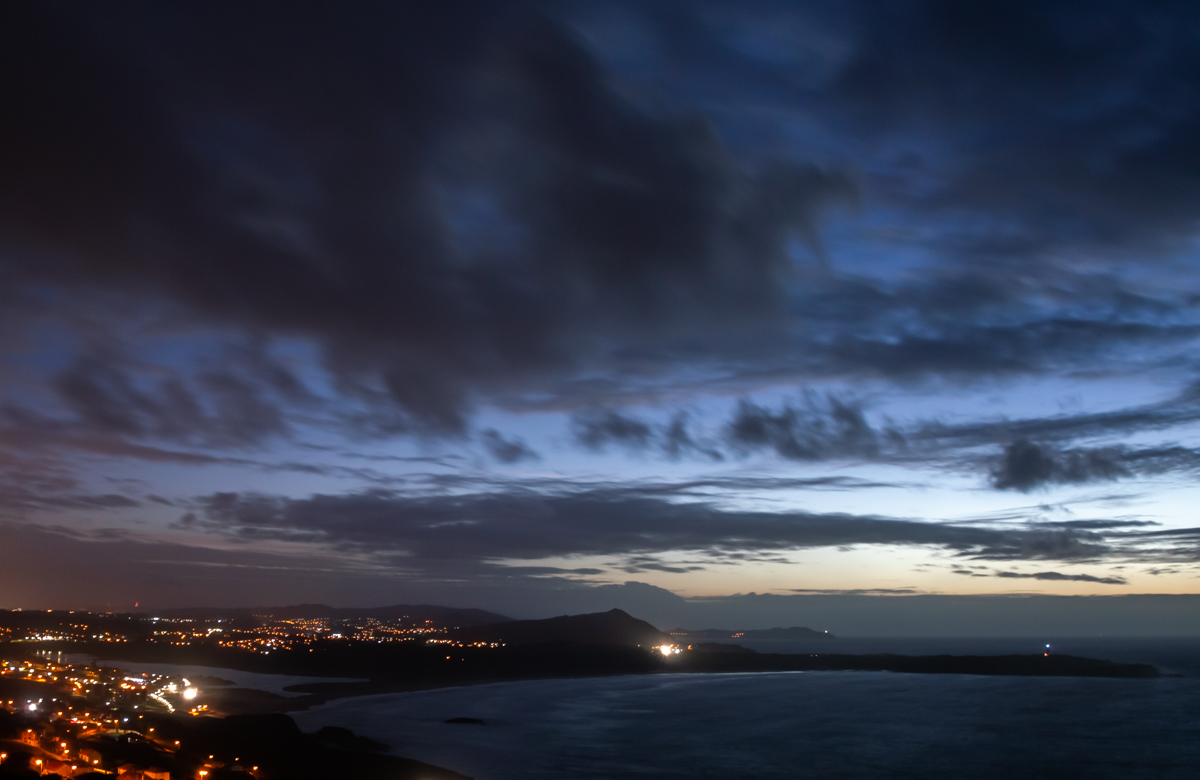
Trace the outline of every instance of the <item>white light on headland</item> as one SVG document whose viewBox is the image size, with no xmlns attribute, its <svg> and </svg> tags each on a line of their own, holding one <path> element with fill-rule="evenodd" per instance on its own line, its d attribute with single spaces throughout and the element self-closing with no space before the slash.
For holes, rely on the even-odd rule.
<svg viewBox="0 0 1200 780">
<path fill-rule="evenodd" d="M 183 697 L 188 700 L 194 699 L 198 694 L 198 689 L 190 687 L 185 689 L 183 693 Z"/>
</svg>

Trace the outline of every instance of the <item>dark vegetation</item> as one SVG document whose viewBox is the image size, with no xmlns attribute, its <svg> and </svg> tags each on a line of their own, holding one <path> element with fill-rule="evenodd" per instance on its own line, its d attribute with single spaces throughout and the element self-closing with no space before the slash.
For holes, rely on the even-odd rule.
<svg viewBox="0 0 1200 780">
<path fill-rule="evenodd" d="M 234 715 L 223 718 L 156 715 L 146 717 L 143 729 L 153 725 L 159 743 L 171 744 L 178 739 L 180 747 L 173 753 L 146 739 L 123 741 L 98 737 L 85 743 L 103 754 L 102 768 L 109 772 L 126 763 L 165 768 L 175 777 L 195 777 L 199 767 L 206 767 L 208 780 L 326 780 L 330 778 L 377 778 L 381 780 L 465 780 L 462 775 L 424 763 L 378 753 L 384 746 L 343 729 L 325 728 L 312 735 L 302 733 L 291 718 L 283 714 Z M 13 746 L 0 770 L 0 778 L 38 777 L 28 768 L 36 750 Z"/>
</svg>

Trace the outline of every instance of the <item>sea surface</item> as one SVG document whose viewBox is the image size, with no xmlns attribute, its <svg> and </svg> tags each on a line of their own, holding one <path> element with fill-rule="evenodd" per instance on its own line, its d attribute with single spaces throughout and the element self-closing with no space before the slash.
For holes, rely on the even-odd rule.
<svg viewBox="0 0 1200 780">
<path fill-rule="evenodd" d="M 1179 677 L 1146 680 L 996 677 L 853 672 L 655 675 L 519 682 L 345 699 L 293 715 L 305 731 L 336 724 L 388 744 L 390 752 L 452 769 L 480 780 L 664 778 L 712 779 L 761 778 L 871 778 L 1200 778 L 1200 640 L 1134 640 L 1130 639 L 1047 640 L 1055 651 L 1155 664 Z M 986 654 L 1033 652 L 1046 642 L 1030 640 L 839 640 L 819 645 L 826 652 L 884 652 Z M 485 725 L 445 724 L 456 716 L 484 719 Z"/>
</svg>

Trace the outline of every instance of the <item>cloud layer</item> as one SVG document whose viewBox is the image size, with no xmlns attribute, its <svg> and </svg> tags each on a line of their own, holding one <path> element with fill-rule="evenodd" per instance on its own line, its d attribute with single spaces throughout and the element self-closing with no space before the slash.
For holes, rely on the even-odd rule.
<svg viewBox="0 0 1200 780">
<path fill-rule="evenodd" d="M 605 578 L 619 572 L 681 575 L 818 548 L 916 549 L 936 563 L 1056 561 L 983 576 L 1045 587 L 1118 586 L 1136 575 L 1098 567 L 1140 562 L 1177 577 L 1196 560 L 1195 534 L 1173 500 L 1147 486 L 1189 491 L 1200 463 L 1196 246 L 1200 112 L 1200 8 L 1178 3 L 984 2 L 538 2 L 213 2 L 191 7 L 138 0 L 115 7 L 13 0 L 0 9 L 0 354 L 0 519 L 83 545 L 135 528 L 148 546 L 175 538 L 202 551 L 230 545 L 358 558 L 362 571 L 426 582 Z M 1004 504 L 1034 493 L 1063 510 L 1110 482 L 1136 485 L 1152 508 L 1074 517 Z M 884 483 L 907 498 L 896 510 L 871 495 Z M 812 510 L 806 490 L 841 491 Z M 542 565 L 541 560 L 585 557 L 605 563 Z"/>
</svg>

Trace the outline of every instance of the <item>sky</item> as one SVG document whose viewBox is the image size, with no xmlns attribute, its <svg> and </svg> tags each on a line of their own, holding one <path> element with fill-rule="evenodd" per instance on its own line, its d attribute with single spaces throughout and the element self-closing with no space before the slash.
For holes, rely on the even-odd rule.
<svg viewBox="0 0 1200 780">
<path fill-rule="evenodd" d="M 719 1 L 98 3 L 12 0 L 0 17 L 0 533 L 0 607 L 125 609 L 201 605 L 442 603 L 532 617 L 617 606 L 671 620 L 704 603 L 729 609 L 691 617 L 734 620 L 753 601 L 755 622 L 797 622 L 822 603 L 867 616 L 919 602 L 948 631 L 958 604 L 1052 604 L 1060 618 L 1085 603 L 1130 605 L 1134 596 L 1200 595 L 1200 363 L 1200 6 L 1187 2 L 723 2 Z"/>
</svg>

